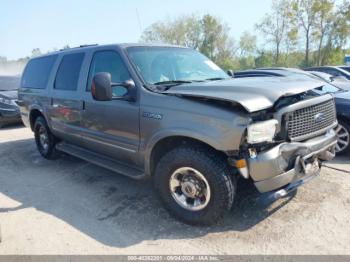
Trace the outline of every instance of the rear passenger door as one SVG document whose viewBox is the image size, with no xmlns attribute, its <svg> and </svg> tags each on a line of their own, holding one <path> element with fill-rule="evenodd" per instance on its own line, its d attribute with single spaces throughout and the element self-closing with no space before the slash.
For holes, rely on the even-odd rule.
<svg viewBox="0 0 350 262">
<path fill-rule="evenodd" d="M 85 56 L 85 52 L 79 52 L 77 53 L 71 53 L 63 55 L 58 68 L 55 79 L 52 91 L 51 111 L 50 114 L 52 127 L 54 131 L 62 134 L 66 140 L 79 144 L 83 143 L 82 142 L 79 131 L 81 123 L 81 95 L 79 91 L 83 87 L 79 86 L 82 82 L 81 69 Z"/>
<path fill-rule="evenodd" d="M 113 87 L 113 94 L 120 98 L 110 101 L 98 101 L 94 100 L 91 94 L 91 83 L 94 76 L 100 72 L 107 72 L 111 74 L 112 82 L 124 82 L 132 79 L 127 66 L 118 50 L 103 50 L 101 51 L 95 51 L 92 55 L 92 57 L 84 97 L 84 104 L 81 115 L 82 117 L 82 129 L 84 133 L 84 137 L 88 141 L 87 146 L 90 150 L 112 157 L 116 160 L 120 160 L 127 163 L 135 163 L 135 154 L 137 154 L 139 145 L 139 101 L 131 102 L 119 97 L 126 92 L 124 87 L 117 86 Z"/>
</svg>

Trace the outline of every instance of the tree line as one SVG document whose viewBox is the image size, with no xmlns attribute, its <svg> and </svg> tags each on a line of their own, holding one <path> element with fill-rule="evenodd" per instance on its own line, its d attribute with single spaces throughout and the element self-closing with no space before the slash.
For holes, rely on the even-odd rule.
<svg viewBox="0 0 350 262">
<path fill-rule="evenodd" d="M 157 22 L 148 27 L 141 36 L 141 42 L 159 42 L 185 46 L 197 49 L 225 69 L 242 69 L 260 67 L 280 66 L 293 67 L 303 67 L 327 64 L 331 65 L 342 64 L 344 55 L 350 52 L 346 47 L 350 39 L 350 2 L 346 0 L 337 5 L 334 0 L 273 0 L 270 13 L 265 14 L 255 26 L 254 32 L 245 31 L 237 41 L 230 34 L 230 29 L 227 24 L 219 18 L 208 14 L 201 16 L 193 15 L 186 15 L 175 18 Z"/>
</svg>

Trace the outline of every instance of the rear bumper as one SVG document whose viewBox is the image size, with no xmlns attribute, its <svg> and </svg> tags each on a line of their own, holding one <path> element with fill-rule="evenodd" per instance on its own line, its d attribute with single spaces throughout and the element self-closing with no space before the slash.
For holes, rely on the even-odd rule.
<svg viewBox="0 0 350 262">
<path fill-rule="evenodd" d="M 295 184 L 299 184 L 298 181 L 303 181 L 305 178 L 314 176 L 319 173 L 320 165 L 320 161 L 324 161 L 331 160 L 335 155 L 334 150 L 337 139 L 335 132 L 333 130 L 329 130 L 326 134 L 308 140 L 303 142 L 299 142 L 283 143 L 265 152 L 258 154 L 256 158 L 252 158 L 248 160 L 249 172 L 250 175 L 255 182 L 255 185 L 260 192 L 266 192 L 278 189 L 292 183 Z"/>
</svg>

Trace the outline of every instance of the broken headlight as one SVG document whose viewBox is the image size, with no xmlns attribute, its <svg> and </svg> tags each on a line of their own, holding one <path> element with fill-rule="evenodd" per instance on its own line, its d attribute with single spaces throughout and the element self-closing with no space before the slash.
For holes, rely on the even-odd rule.
<svg viewBox="0 0 350 262">
<path fill-rule="evenodd" d="M 270 120 L 264 121 L 254 123 L 248 126 L 247 131 L 247 142 L 250 144 L 254 144 L 264 142 L 272 142 L 275 135 L 277 124 L 278 126 L 278 121 L 274 119 Z"/>
</svg>

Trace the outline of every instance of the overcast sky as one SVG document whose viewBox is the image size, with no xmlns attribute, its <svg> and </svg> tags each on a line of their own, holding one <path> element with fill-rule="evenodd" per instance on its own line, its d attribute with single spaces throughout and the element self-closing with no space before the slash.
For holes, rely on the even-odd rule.
<svg viewBox="0 0 350 262">
<path fill-rule="evenodd" d="M 254 23 L 259 21 L 265 13 L 269 11 L 272 0 L 138 0 L 52 0 L 48 1 L 40 0 L 1 0 L 0 7 L 0 56 L 5 56 L 12 60 L 29 55 L 32 49 L 38 47 L 44 52 L 54 48 L 60 48 L 67 44 L 74 46 L 85 44 L 97 43 L 101 44 L 127 42 L 137 42 L 140 37 L 141 31 L 154 22 L 170 17 L 193 13 L 199 15 L 207 13 L 220 17 L 231 27 L 231 34 L 236 40 L 244 30 L 254 31 Z"/>
</svg>

